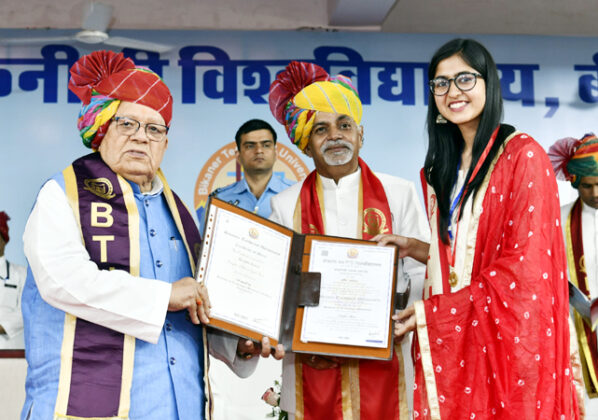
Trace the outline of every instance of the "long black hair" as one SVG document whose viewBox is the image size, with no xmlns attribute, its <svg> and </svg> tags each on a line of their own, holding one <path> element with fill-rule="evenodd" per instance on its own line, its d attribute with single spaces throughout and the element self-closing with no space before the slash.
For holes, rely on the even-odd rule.
<svg viewBox="0 0 598 420">
<path fill-rule="evenodd" d="M 450 197 L 464 145 L 464 140 L 457 125 L 450 122 L 443 124 L 436 123 L 439 112 L 434 99 L 434 95 L 430 91 L 427 119 L 427 126 L 429 138 L 429 145 L 424 166 L 425 180 L 434 188 L 437 198 L 439 217 L 438 231 L 443 242 L 448 243 L 448 230 L 450 214 Z M 441 61 L 457 54 L 471 67 L 480 73 L 485 81 L 486 91 L 485 105 L 482 111 L 479 125 L 474 139 L 471 164 L 465 181 L 466 185 L 473 171 L 493 132 L 499 125 L 502 117 L 503 105 L 499 79 L 496 65 L 492 57 L 485 47 L 473 39 L 454 39 L 440 47 L 433 56 L 429 65 L 428 77 L 431 81 L 435 76 L 438 65 Z M 470 184 L 461 200 L 463 204 L 471 194 L 475 192 L 482 182 L 494 157 L 503 141 L 504 137 L 497 139 L 484 163 Z"/>
</svg>

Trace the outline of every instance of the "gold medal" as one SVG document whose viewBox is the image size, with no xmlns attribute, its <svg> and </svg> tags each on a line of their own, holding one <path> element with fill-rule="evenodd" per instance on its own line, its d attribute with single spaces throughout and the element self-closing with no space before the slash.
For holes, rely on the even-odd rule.
<svg viewBox="0 0 598 420">
<path fill-rule="evenodd" d="M 455 271 L 452 270 L 454 269 L 451 269 L 449 277 L 449 283 L 451 287 L 455 287 L 457 285 L 458 281 L 458 277 Z"/>
</svg>

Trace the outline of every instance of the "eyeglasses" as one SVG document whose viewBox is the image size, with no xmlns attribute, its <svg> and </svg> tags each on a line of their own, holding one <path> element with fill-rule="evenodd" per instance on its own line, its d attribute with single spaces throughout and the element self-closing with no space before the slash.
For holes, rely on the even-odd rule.
<svg viewBox="0 0 598 420">
<path fill-rule="evenodd" d="M 116 128 L 120 135 L 131 136 L 137 133 L 142 124 L 138 121 L 127 117 L 120 117 L 116 116 L 112 118 L 116 124 Z M 148 123 L 144 125 L 145 133 L 149 140 L 157 142 L 161 142 L 165 139 L 169 129 L 167 126 L 154 123 Z"/>
<path fill-rule="evenodd" d="M 442 96 L 447 94 L 450 88 L 450 83 L 453 82 L 457 88 L 463 92 L 472 90 L 475 87 L 478 77 L 483 77 L 480 73 L 463 72 L 452 78 L 438 77 L 429 81 L 430 92 L 437 96 Z"/>
</svg>

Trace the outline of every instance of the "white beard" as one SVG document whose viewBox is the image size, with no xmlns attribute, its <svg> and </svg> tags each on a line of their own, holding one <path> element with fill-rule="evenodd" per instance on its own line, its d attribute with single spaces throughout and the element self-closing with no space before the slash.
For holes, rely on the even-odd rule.
<svg viewBox="0 0 598 420">
<path fill-rule="evenodd" d="M 326 141 L 321 147 L 320 151 L 326 164 L 332 166 L 338 166 L 343 165 L 349 162 L 353 157 L 354 152 L 354 148 L 352 144 L 344 140 L 339 140 Z M 326 153 L 330 147 L 342 145 L 346 148 L 341 149 L 338 151 L 330 153 Z"/>
</svg>

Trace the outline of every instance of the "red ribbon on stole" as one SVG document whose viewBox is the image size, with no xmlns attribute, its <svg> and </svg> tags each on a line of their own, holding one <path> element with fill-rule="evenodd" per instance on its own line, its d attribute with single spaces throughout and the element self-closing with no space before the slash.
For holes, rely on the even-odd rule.
<svg viewBox="0 0 598 420">
<path fill-rule="evenodd" d="M 399 345 L 393 352 L 392 359 L 387 361 L 360 359 L 345 359 L 337 368 L 317 370 L 301 362 L 300 356 L 295 358 L 296 386 L 296 420 L 338 420 L 359 418 L 363 420 L 398 420 L 400 416 L 400 405 L 406 404 L 406 401 L 400 401 L 399 394 L 405 390 L 400 387 L 400 365 L 397 355 L 401 350 Z M 359 201 L 361 209 L 361 239 L 370 239 L 380 233 L 392 233 L 392 219 L 387 197 L 382 184 L 361 158 L 358 162 L 361 172 L 361 184 Z M 299 196 L 300 219 L 301 233 L 325 234 L 323 211 L 323 199 L 316 171 L 312 171 L 303 183 Z"/>
<path fill-rule="evenodd" d="M 572 278 L 573 283 L 587 296 L 590 297 L 589 287 L 587 279 L 587 273 L 585 268 L 581 219 L 582 207 L 581 200 L 578 198 L 571 209 L 569 216 L 569 223 L 567 223 L 567 256 L 569 269 L 571 272 L 574 266 L 576 281 Z M 589 396 L 598 396 L 598 350 L 597 335 L 586 322 L 585 323 L 575 311 L 576 326 L 577 334 L 580 346 L 580 355 L 585 385 Z"/>
</svg>

